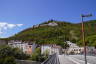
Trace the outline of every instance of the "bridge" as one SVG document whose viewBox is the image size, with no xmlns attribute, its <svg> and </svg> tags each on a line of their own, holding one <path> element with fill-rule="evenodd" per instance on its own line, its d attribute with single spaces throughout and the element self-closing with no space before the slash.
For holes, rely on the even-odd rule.
<svg viewBox="0 0 96 64">
<path fill-rule="evenodd" d="M 52 55 L 46 60 L 42 63 L 40 64 L 85 64 L 84 57 L 84 55 L 62 55 L 54 54 Z M 96 64 L 96 56 L 87 56 L 87 64 Z"/>
<path fill-rule="evenodd" d="M 56 53 L 52 55 L 46 60 L 42 63 L 40 64 L 60 64 L 58 54 L 57 55 Z"/>
</svg>

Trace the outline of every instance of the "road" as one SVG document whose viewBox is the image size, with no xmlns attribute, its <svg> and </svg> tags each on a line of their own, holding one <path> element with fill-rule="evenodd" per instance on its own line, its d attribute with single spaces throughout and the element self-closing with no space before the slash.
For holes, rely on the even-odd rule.
<svg viewBox="0 0 96 64">
<path fill-rule="evenodd" d="M 87 62 L 91 64 L 96 64 L 96 56 L 87 56 Z M 77 59 L 85 61 L 84 60 L 84 56 L 82 55 L 70 55 L 70 57 L 73 57 Z"/>
<path fill-rule="evenodd" d="M 59 58 L 60 64 L 84 64 L 84 56 L 82 55 L 59 55 Z M 92 56 L 87 56 L 87 59 L 88 63 L 86 64 L 96 64 L 96 57 Z"/>
</svg>

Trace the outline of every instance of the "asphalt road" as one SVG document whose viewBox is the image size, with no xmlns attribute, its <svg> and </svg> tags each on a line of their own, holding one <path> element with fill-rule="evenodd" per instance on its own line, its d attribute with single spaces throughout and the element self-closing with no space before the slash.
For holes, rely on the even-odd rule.
<svg viewBox="0 0 96 64">
<path fill-rule="evenodd" d="M 96 56 L 87 56 L 87 62 L 91 64 L 96 64 Z M 77 59 L 85 61 L 84 60 L 84 55 L 70 55 L 70 57 L 73 57 Z"/>
<path fill-rule="evenodd" d="M 68 57 L 69 56 L 59 55 L 59 58 L 60 64 L 75 64 L 75 63 L 71 61 Z"/>
<path fill-rule="evenodd" d="M 60 64 L 84 64 L 85 63 L 84 60 L 84 56 L 82 55 L 68 55 L 70 56 L 66 55 L 59 55 L 59 58 Z M 87 56 L 87 59 L 88 63 L 86 64 L 96 64 L 96 57 L 94 56 Z"/>
</svg>

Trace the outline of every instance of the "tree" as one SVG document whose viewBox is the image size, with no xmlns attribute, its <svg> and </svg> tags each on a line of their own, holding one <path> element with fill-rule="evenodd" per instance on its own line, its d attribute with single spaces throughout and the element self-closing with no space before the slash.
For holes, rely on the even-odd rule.
<svg viewBox="0 0 96 64">
<path fill-rule="evenodd" d="M 37 61 L 42 62 L 46 59 L 48 58 L 47 52 L 46 54 L 41 54 L 40 48 L 37 48 L 33 54 L 32 52 L 31 59 L 33 61 Z"/>
<path fill-rule="evenodd" d="M 0 64 L 16 64 L 15 59 L 13 55 L 14 54 L 12 50 L 13 49 L 7 46 L 0 46 Z"/>
<path fill-rule="evenodd" d="M 14 56 L 15 58 L 20 60 L 24 60 L 29 58 L 29 55 L 26 54 L 18 48 L 13 48 Z"/>
<path fill-rule="evenodd" d="M 24 60 L 29 58 L 29 56 L 28 55 L 24 53 L 20 50 L 17 48 L 12 48 L 6 45 L 2 45 L 4 46 L 0 46 L 0 64 L 16 64 L 15 59 Z"/>
<path fill-rule="evenodd" d="M 39 56 L 41 56 L 40 48 L 37 48 L 33 54 L 32 52 L 31 59 L 34 61 L 38 61 L 39 60 Z"/>
</svg>

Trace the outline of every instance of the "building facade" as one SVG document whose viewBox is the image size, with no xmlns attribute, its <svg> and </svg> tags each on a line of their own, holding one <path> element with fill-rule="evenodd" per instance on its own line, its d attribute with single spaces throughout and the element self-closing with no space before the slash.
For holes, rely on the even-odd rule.
<svg viewBox="0 0 96 64">
<path fill-rule="evenodd" d="M 84 52 L 84 47 L 80 47 L 76 45 L 76 44 L 69 41 L 66 41 L 66 42 L 69 46 L 68 50 L 67 48 L 67 53 L 70 54 L 79 54 Z"/>
<path fill-rule="evenodd" d="M 52 44 L 47 44 L 49 45 L 42 45 L 41 48 L 41 54 L 47 53 L 46 52 L 50 55 L 55 54 L 53 53 L 61 54 L 62 49 L 61 46 L 56 45 Z"/>
<path fill-rule="evenodd" d="M 14 48 L 18 48 L 24 52 L 24 53 L 28 54 L 32 54 L 34 52 L 37 45 L 35 43 L 31 42 L 24 42 L 16 40 L 14 40 L 16 41 L 12 40 L 8 42 L 8 45 Z"/>
<path fill-rule="evenodd" d="M 4 40 L 1 40 L 0 38 L 0 45 L 7 45 L 8 41 Z"/>
</svg>

